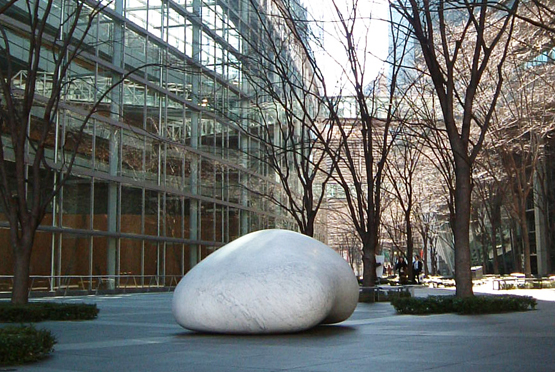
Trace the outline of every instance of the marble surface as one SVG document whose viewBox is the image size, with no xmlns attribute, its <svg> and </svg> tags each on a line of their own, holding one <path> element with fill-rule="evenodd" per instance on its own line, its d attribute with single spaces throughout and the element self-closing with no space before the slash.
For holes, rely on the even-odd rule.
<svg viewBox="0 0 555 372">
<path fill-rule="evenodd" d="M 172 312 L 178 324 L 187 329 L 203 332 L 251 334 L 296 332 L 308 329 L 322 323 L 327 324 L 340 322 L 346 319 L 353 313 L 358 301 L 358 284 L 355 276 L 347 262 L 328 246 L 310 237 L 292 231 L 273 229 L 250 233 L 230 243 L 208 256 L 185 275 L 175 289 L 172 305 Z"/>
</svg>

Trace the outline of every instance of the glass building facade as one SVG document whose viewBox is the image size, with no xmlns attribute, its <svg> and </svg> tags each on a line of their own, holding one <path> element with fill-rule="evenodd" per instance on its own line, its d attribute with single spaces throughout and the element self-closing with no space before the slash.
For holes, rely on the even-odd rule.
<svg viewBox="0 0 555 372">
<path fill-rule="evenodd" d="M 62 147 L 71 141 L 93 104 L 106 92 L 98 112 L 86 125 L 71 177 L 54 201 L 37 234 L 31 264 L 32 286 L 51 290 L 79 289 L 93 291 L 98 289 L 172 287 L 191 267 L 215 249 L 248 232 L 271 227 L 294 228 L 286 216 L 263 196 L 268 189 L 279 189 L 271 170 L 263 160 L 263 145 L 244 133 L 260 125 L 252 108 L 253 89 L 247 78 L 249 69 L 241 58 L 262 40 L 260 9 L 271 7 L 270 1 L 232 0 L 114 0 L 95 17 L 79 56 L 71 66 L 56 130 L 47 150 L 47 159 L 55 164 L 63 161 Z M 12 43 L 11 56 L 24 64 L 29 46 L 25 2 L 20 2 L 0 18 Z M 0 271 L 3 287 L 9 287 L 9 277 L 13 272 L 8 227 L 5 217 L 0 230 Z M 50 96 L 54 61 L 49 53 L 42 53 L 37 95 Z M 50 33 L 63 28 L 63 14 L 72 10 L 73 0 L 58 0 L 49 19 Z M 25 87 L 27 77 L 23 70 L 13 78 L 14 86 Z M 82 16 L 84 25 L 88 15 L 86 11 Z M 109 90 L 121 78 L 122 83 Z"/>
</svg>

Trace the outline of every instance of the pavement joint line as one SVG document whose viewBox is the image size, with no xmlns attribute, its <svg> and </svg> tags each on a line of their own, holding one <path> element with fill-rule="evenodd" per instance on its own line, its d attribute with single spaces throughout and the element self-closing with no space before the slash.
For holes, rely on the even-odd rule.
<svg viewBox="0 0 555 372">
<path fill-rule="evenodd" d="M 347 320 L 340 323 L 338 325 L 348 326 L 361 325 L 366 325 L 373 324 L 377 323 L 380 324 L 393 318 L 397 318 L 398 320 L 398 316 L 391 316 L 387 317 L 383 317 L 374 319 L 367 319 L 351 320 Z"/>
<path fill-rule="evenodd" d="M 79 370 L 74 369 L 68 370 L 70 369 L 49 368 L 45 367 L 41 367 L 40 372 L 87 372 L 87 371 L 79 369 Z M 17 371 L 20 369 L 5 369 L 7 370 L 0 369 L 0 372 L 5 371 Z M 33 368 L 31 365 L 30 368 Z"/>
<path fill-rule="evenodd" d="M 95 349 L 106 348 L 121 347 L 143 345 L 164 343 L 174 338 L 173 336 L 164 336 L 162 337 L 157 337 L 134 339 L 109 340 L 105 341 L 99 341 L 80 343 L 64 344 L 55 346 L 55 351 L 69 351 L 82 350 Z"/>
<path fill-rule="evenodd" d="M 165 314 L 163 315 L 172 314 L 171 310 L 169 311 L 155 311 L 157 312 L 151 311 L 153 312 L 145 311 L 135 311 L 122 313 L 102 314 L 100 315 L 103 317 L 117 318 L 118 317 L 134 315 L 147 315 L 151 316 L 156 314 L 158 315 Z"/>
<path fill-rule="evenodd" d="M 173 324 L 161 323 L 163 324 L 157 323 L 133 322 L 128 322 L 104 320 L 96 320 L 93 324 L 100 325 L 126 326 L 137 327 L 160 328 L 166 328 L 170 329 L 183 330 L 177 323 Z"/>
</svg>

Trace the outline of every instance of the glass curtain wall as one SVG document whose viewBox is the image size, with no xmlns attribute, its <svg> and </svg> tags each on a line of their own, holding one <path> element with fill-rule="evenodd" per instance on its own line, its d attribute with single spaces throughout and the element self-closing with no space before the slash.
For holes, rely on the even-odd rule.
<svg viewBox="0 0 555 372">
<path fill-rule="evenodd" d="M 244 108 L 249 106 L 249 88 L 240 59 L 246 44 L 241 35 L 249 35 L 256 18 L 250 0 L 115 0 L 94 19 L 79 57 L 70 67 L 67 86 L 58 120 L 59 141 L 52 140 L 47 156 L 54 164 L 62 161 L 63 148 L 81 128 L 85 116 L 105 92 L 98 113 L 85 125 L 72 174 L 43 221 L 34 249 L 31 275 L 51 290 L 74 289 L 88 290 L 171 286 L 194 265 L 220 246 L 248 232 L 287 223 L 285 216 L 245 185 L 256 185 L 259 190 L 279 189 L 267 168 L 260 165 L 260 144 L 244 136 L 240 127 L 249 118 Z M 18 2 L 7 15 L 9 22 L 3 22 L 11 42 L 12 58 L 25 65 L 29 43 L 24 33 L 26 7 Z M 41 95 L 50 96 L 53 63 L 51 53 L 43 53 L 40 65 Z M 0 263 L 1 275 L 12 275 L 12 265 L 7 224 L 4 219 L 0 233 L 2 257 L 8 257 Z M 49 33 L 62 27 L 61 20 L 75 6 L 72 0 L 60 0 L 58 10 L 50 19 Z M 20 88 L 25 88 L 26 76 L 19 75 L 14 78 Z M 78 34 L 83 32 L 89 14 L 85 12 Z"/>
</svg>

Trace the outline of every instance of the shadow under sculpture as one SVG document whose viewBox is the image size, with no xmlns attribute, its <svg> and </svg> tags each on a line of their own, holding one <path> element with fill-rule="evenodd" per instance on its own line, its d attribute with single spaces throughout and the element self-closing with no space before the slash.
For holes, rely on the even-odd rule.
<svg viewBox="0 0 555 372">
<path fill-rule="evenodd" d="M 320 324 L 338 323 L 350 317 L 358 302 L 358 284 L 352 269 L 342 257 L 326 245 L 310 237 L 292 231 L 273 229 L 250 233 L 226 245 L 210 255 L 186 274 L 175 289 L 172 305 L 173 314 L 178 324 L 187 329 L 202 332 L 238 334 L 256 334 L 296 332 L 306 330 Z"/>
</svg>

